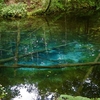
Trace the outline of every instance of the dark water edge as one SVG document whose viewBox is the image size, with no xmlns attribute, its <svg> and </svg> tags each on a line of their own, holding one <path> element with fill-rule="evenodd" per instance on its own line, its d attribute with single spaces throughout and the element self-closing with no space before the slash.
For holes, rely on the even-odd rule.
<svg viewBox="0 0 100 100">
<path fill-rule="evenodd" d="M 12 66 L 15 64 L 26 64 L 30 65 L 34 64 L 35 66 L 39 65 L 40 66 L 44 66 L 61 64 L 66 63 L 77 63 L 94 62 L 94 61 L 100 52 L 100 32 L 99 28 L 100 24 L 100 18 L 98 14 L 97 15 L 95 14 L 91 16 L 83 16 L 77 17 L 79 16 L 60 14 L 59 16 L 39 17 L 35 17 L 26 19 L 12 20 L 1 20 L 0 27 L 0 65 L 8 66 Z M 22 89 L 28 92 L 27 96 L 32 93 L 33 99 L 40 100 L 49 100 L 47 99 L 46 99 L 50 94 L 55 93 L 59 96 L 61 94 L 77 95 L 77 91 L 81 84 L 84 77 L 90 68 L 89 66 L 85 66 L 83 67 L 81 66 L 79 67 L 62 68 L 56 69 L 47 69 L 25 68 L 0 68 L 0 84 L 1 84 L 5 87 L 8 94 L 4 99 L 5 100 L 16 100 L 11 98 L 14 98 L 21 95 L 20 94 L 19 92 L 21 88 Z M 91 98 L 96 97 L 100 97 L 100 86 L 99 77 L 100 71 L 99 64 L 98 66 L 94 66 L 94 68 L 92 72 L 88 78 L 87 76 L 87 78 L 83 84 L 83 88 L 80 92 L 80 95 L 83 96 Z M 6 61 L 7 58 L 12 58 L 10 57 L 14 57 L 15 58 L 8 61 Z M 27 55 L 28 53 L 32 53 L 27 56 L 19 57 L 22 55 Z M 2 62 L 2 60 L 5 60 L 5 61 Z"/>
</svg>

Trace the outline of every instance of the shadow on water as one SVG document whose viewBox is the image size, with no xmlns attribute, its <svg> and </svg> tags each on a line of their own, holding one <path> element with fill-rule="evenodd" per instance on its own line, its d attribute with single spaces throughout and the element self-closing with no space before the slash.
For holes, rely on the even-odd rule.
<svg viewBox="0 0 100 100">
<path fill-rule="evenodd" d="M 88 66 L 83 66 L 66 68 L 50 69 L 43 69 L 42 66 L 54 66 L 60 64 L 73 63 L 71 64 L 79 63 L 94 62 L 94 61 L 100 52 L 100 42 L 99 40 L 100 36 L 99 23 L 100 19 L 96 15 L 94 16 L 80 17 L 67 15 L 62 15 L 61 17 L 57 16 L 38 18 L 40 17 L 10 21 L 8 21 L 2 20 L 0 24 L 0 67 L 4 66 L 5 68 L 0 68 L 0 84 L 1 84 L 5 87 L 8 94 L 4 99 L 5 100 L 52 100 L 53 96 L 56 98 L 57 97 L 61 94 L 64 94 L 75 95 L 83 80 L 85 75 L 90 67 Z M 99 79 L 100 73 L 99 64 L 98 66 L 94 66 L 92 73 L 90 73 L 89 77 L 84 81 L 82 91 L 80 91 L 80 95 L 92 98 L 93 97 L 100 97 L 100 83 L 98 79 Z M 14 68 L 18 65 L 18 64 L 39 66 L 41 67 L 41 69 L 35 68 L 20 68 Z M 15 67 L 13 68 L 6 68 L 9 67 Z"/>
</svg>

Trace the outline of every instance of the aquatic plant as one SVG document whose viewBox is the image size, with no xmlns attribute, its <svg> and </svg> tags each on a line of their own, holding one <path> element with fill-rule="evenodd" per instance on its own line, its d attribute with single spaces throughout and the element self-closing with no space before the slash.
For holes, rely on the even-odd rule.
<svg viewBox="0 0 100 100">
<path fill-rule="evenodd" d="M 7 94 L 7 93 L 2 85 L 0 83 L 0 99 L 5 97 Z"/>
</svg>

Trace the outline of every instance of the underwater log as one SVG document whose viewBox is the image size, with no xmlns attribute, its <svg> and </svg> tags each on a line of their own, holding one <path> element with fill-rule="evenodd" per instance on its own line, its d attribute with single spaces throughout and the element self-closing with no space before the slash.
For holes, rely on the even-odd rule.
<svg viewBox="0 0 100 100">
<path fill-rule="evenodd" d="M 9 66 L 5 65 L 0 65 L 0 68 L 23 68 L 21 67 L 26 68 L 61 68 L 72 67 L 76 67 L 80 66 L 78 67 L 85 66 L 91 66 L 100 65 L 100 62 L 89 62 L 87 63 L 82 63 L 70 64 L 66 63 L 68 64 L 62 64 L 49 66 L 42 66 L 34 65 L 20 64 L 14 64 Z"/>
</svg>

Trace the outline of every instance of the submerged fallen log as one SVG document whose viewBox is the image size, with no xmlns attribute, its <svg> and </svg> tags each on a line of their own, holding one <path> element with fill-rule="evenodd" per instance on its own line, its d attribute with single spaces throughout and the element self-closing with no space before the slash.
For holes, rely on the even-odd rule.
<svg viewBox="0 0 100 100">
<path fill-rule="evenodd" d="M 26 68 L 61 68 L 72 67 L 85 66 L 89 66 L 100 65 L 100 62 L 89 62 L 87 63 L 83 63 L 71 64 L 67 64 L 69 63 L 65 64 L 54 65 L 48 66 L 43 66 L 33 65 L 19 64 L 15 64 L 11 66 L 1 65 L 0 64 L 0 68 L 23 68 L 21 67 Z"/>
<path fill-rule="evenodd" d="M 69 44 L 65 44 L 63 45 L 56 46 L 54 47 L 46 49 L 48 50 L 42 49 L 44 50 L 39 50 L 32 52 L 26 53 L 28 54 L 19 55 L 18 58 L 22 58 L 28 56 L 38 53 L 47 52 L 47 53 L 51 50 L 56 48 L 60 48 Z M 1 59 L 0 62 L 0 63 L 4 63 L 9 61 L 16 60 L 16 56 L 12 57 L 10 57 L 5 59 Z"/>
<path fill-rule="evenodd" d="M 77 91 L 75 95 L 80 95 L 80 94 L 82 90 L 84 85 L 83 85 L 85 81 L 89 76 L 92 72 L 94 68 L 93 64 L 89 69 L 88 71 L 84 77 Z M 100 58 L 100 54 L 98 54 L 98 55 L 94 61 L 94 63 L 97 63 L 98 62 Z"/>
<path fill-rule="evenodd" d="M 8 62 L 9 61 L 14 60 L 15 57 L 9 57 L 11 58 L 2 59 L 1 58 L 0 63 Z"/>
</svg>

